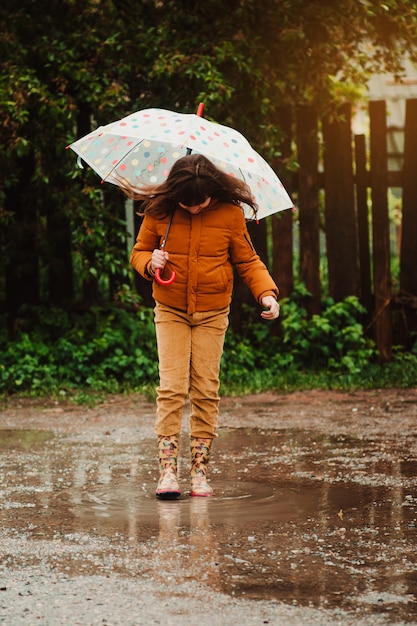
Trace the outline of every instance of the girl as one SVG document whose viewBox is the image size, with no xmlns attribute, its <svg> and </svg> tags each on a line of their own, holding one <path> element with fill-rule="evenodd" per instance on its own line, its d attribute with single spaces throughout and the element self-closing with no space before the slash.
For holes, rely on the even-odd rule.
<svg viewBox="0 0 417 626">
<path fill-rule="evenodd" d="M 160 475 L 155 495 L 162 499 L 179 498 L 180 490 L 177 478 L 178 445 L 184 405 L 188 396 L 190 401 L 190 418 L 191 462 L 190 475 L 192 496 L 211 496 L 213 491 L 207 480 L 207 469 L 212 441 L 216 436 L 219 400 L 219 374 L 233 285 L 233 265 L 256 299 L 263 307 L 262 318 L 272 320 L 279 316 L 278 288 L 254 249 L 247 230 L 242 204 L 250 205 L 256 217 L 257 207 L 248 186 L 243 182 L 223 172 L 204 156 L 193 153 L 176 161 L 164 183 L 140 188 L 125 184 L 124 192 L 130 197 L 143 202 L 141 211 L 144 217 L 131 257 L 132 266 L 144 277 L 153 282 L 153 294 L 155 301 L 155 321 L 159 363 L 160 384 L 157 390 L 157 409 L 155 431 L 158 437 Z M 160 284 L 154 277 L 158 271 L 166 276 L 175 270 L 176 278 L 171 284 Z"/>
</svg>

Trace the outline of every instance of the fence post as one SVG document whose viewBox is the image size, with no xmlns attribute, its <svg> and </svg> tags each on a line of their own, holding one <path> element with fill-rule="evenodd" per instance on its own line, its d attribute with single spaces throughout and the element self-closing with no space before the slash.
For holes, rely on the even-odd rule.
<svg viewBox="0 0 417 626">
<path fill-rule="evenodd" d="M 7 235 L 5 250 L 5 281 L 6 311 L 9 315 L 9 322 L 12 327 L 15 316 L 22 304 L 38 305 L 40 298 L 39 253 L 39 231 L 38 222 L 39 216 L 38 199 L 30 194 L 31 181 L 35 171 L 35 157 L 33 152 L 20 158 L 16 167 L 17 174 L 15 183 L 6 188 L 4 203 L 6 214 L 10 213 L 13 217 L 10 226 L 6 226 L 5 231 Z"/>
<path fill-rule="evenodd" d="M 389 231 L 388 197 L 387 198 L 388 181 L 386 105 L 385 101 L 371 101 L 369 105 L 370 121 L 370 149 L 371 171 L 372 205 L 373 259 L 373 267 L 375 302 L 375 319 L 376 343 L 380 362 L 388 362 L 392 357 L 392 328 L 390 258 Z"/>
<path fill-rule="evenodd" d="M 285 210 L 273 215 L 272 216 L 273 253 L 272 266 L 272 273 L 280 290 L 280 297 L 285 298 L 290 296 L 293 290 L 294 281 L 293 268 L 293 210 Z M 290 107 L 282 107 L 278 109 L 277 124 L 282 131 L 284 137 L 280 147 L 281 157 L 273 162 L 273 167 L 277 172 L 284 186 L 291 196 L 292 190 L 291 185 L 292 181 L 292 177 L 285 169 L 285 161 L 290 158 L 291 154 L 292 136 L 292 111 Z"/>
<path fill-rule="evenodd" d="M 336 119 L 323 118 L 324 162 L 325 212 L 325 226 L 330 296 L 339 302 L 349 295 L 359 296 L 358 253 L 354 193 L 351 117 L 351 106 L 347 103 L 336 110 Z"/>
<path fill-rule="evenodd" d="M 318 181 L 318 142 L 317 137 L 318 123 L 316 111 L 312 108 L 307 106 L 299 106 L 296 111 L 299 172 L 299 219 L 300 229 L 299 233 L 300 251 L 300 279 L 304 284 L 313 297 L 305 301 L 305 306 L 309 317 L 315 314 L 320 314 L 320 257 L 319 224 Z"/>
<path fill-rule="evenodd" d="M 365 135 L 355 135 L 356 192 L 357 217 L 358 225 L 359 267 L 360 271 L 360 283 L 361 301 L 368 311 L 368 315 L 372 315 L 371 261 L 370 258 L 370 247 L 368 207 L 368 199 L 367 190 L 368 186 L 366 158 L 366 146 Z"/>
<path fill-rule="evenodd" d="M 409 99 L 406 103 L 404 156 L 403 179 L 402 227 L 401 232 L 400 268 L 400 284 L 401 296 L 405 299 L 417 299 L 417 99 Z M 403 318 L 405 326 L 401 329 L 405 344 L 410 344 L 410 334 L 417 329 L 417 313 L 416 309 L 406 307 Z"/>
</svg>

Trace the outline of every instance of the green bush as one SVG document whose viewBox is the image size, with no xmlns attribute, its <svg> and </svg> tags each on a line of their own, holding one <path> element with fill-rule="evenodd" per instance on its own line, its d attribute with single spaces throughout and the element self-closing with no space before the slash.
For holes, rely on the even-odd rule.
<svg viewBox="0 0 417 626">
<path fill-rule="evenodd" d="M 20 331 L 16 340 L 4 343 L 0 360 L 0 392 L 12 393 L 19 391 L 48 393 L 77 388 L 86 388 L 96 391 L 122 391 L 128 389 L 141 389 L 154 382 L 157 376 L 157 357 L 153 326 L 153 315 L 151 310 L 132 312 L 117 308 L 108 310 L 96 309 L 80 314 L 38 309 L 26 311 L 26 316 L 19 321 Z"/>
<path fill-rule="evenodd" d="M 299 365 L 307 365 L 314 368 L 327 368 L 331 370 L 339 370 L 351 372 L 359 372 L 363 366 L 367 364 L 377 356 L 374 343 L 365 337 L 362 325 L 359 321 L 366 311 L 355 296 L 349 296 L 343 302 L 335 303 L 332 299 L 328 300 L 322 315 L 314 315 L 311 320 L 307 320 L 306 312 L 295 300 L 283 302 L 282 337 L 283 345 L 292 354 L 292 362 Z"/>
<path fill-rule="evenodd" d="M 280 321 L 273 324 L 261 321 L 254 323 L 249 311 L 243 310 L 242 315 L 247 321 L 240 334 L 227 331 L 221 371 L 221 393 L 226 394 L 256 393 L 265 390 L 287 391 L 319 387 L 339 389 L 417 386 L 417 347 L 407 353 L 395 349 L 393 361 L 383 366 L 378 363 L 374 343 L 365 337 L 361 321 L 364 311 L 357 298 L 349 297 L 337 304 L 330 300 L 324 303 L 322 315 L 309 319 L 299 301 L 303 293 L 301 288 L 291 300 L 283 301 Z M 20 393 L 37 395 L 66 394 L 85 397 L 92 393 L 109 393 L 135 391 L 150 393 L 158 383 L 158 366 L 152 309 L 128 310 L 115 306 L 108 308 L 95 308 L 87 312 L 77 313 L 51 308 L 27 308 L 21 312 L 16 324 L 13 340 L 9 340 L 4 329 L 0 335 L 0 394 Z"/>
</svg>

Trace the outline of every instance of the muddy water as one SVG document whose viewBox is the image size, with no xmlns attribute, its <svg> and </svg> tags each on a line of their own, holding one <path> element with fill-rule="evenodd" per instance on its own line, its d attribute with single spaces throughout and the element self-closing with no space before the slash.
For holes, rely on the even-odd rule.
<svg viewBox="0 0 417 626">
<path fill-rule="evenodd" d="M 272 599 L 292 605 L 343 609 L 366 615 L 386 615 L 388 620 L 417 623 L 417 459 L 410 453 L 410 439 L 331 436 L 299 430 L 272 431 L 249 428 L 222 430 L 212 449 L 211 482 L 216 494 L 212 499 L 189 498 L 187 480 L 186 437 L 181 440 L 180 472 L 183 494 L 178 502 L 158 502 L 154 496 L 156 472 L 154 439 L 125 444 L 111 440 L 92 443 L 39 430 L 5 430 L 0 432 L 0 459 L 1 479 L 2 563 L 11 569 L 42 564 L 69 574 L 118 574 L 133 577 L 197 580 L 217 591 L 254 600 Z"/>
</svg>

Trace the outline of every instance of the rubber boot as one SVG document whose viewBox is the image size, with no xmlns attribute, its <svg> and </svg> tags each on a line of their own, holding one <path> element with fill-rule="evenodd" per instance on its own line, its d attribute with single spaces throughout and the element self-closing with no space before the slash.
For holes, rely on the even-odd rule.
<svg viewBox="0 0 417 626">
<path fill-rule="evenodd" d="M 208 497 L 213 495 L 213 490 L 207 482 L 207 472 L 212 441 L 212 439 L 192 437 L 190 439 L 191 463 L 190 479 L 191 485 L 191 496 L 197 496 Z"/>
<path fill-rule="evenodd" d="M 177 478 L 177 464 L 179 444 L 179 435 L 172 436 L 158 436 L 158 444 L 160 471 L 160 476 L 156 490 L 156 497 L 159 499 L 169 500 L 176 499 L 180 496 L 180 489 Z"/>
</svg>

